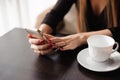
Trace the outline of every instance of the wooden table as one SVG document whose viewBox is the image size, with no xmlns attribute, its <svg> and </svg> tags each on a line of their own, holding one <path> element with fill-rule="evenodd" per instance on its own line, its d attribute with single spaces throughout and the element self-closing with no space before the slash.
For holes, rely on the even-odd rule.
<svg viewBox="0 0 120 80">
<path fill-rule="evenodd" d="M 76 58 L 77 53 L 82 49 L 86 47 L 84 46 L 73 51 L 57 52 L 56 54 L 43 56 L 39 56 L 39 57 L 35 55 L 32 49 L 30 49 L 30 44 L 28 43 L 27 34 L 23 29 L 16 28 L 6 34 L 0 38 L 0 80 L 120 80 L 120 69 L 110 72 L 101 73 L 90 71 L 80 66 L 77 61 Z"/>
</svg>

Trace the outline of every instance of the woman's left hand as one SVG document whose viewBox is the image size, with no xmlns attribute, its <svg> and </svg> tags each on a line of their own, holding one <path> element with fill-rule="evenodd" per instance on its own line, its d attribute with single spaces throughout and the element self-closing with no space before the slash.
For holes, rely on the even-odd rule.
<svg viewBox="0 0 120 80">
<path fill-rule="evenodd" d="M 60 46 L 62 51 L 67 50 L 73 50 L 79 46 L 80 46 L 85 43 L 86 43 L 86 38 L 84 34 L 83 33 L 79 33 L 77 34 L 70 35 L 63 37 L 57 37 L 51 38 L 52 43 L 54 43 L 58 46 Z"/>
</svg>

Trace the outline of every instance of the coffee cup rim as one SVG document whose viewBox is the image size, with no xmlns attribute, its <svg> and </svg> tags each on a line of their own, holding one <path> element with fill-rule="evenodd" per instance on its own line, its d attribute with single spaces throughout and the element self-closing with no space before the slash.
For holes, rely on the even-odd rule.
<svg viewBox="0 0 120 80">
<path fill-rule="evenodd" d="M 115 40 L 111 37 L 106 35 L 93 35 L 89 37 L 88 36 L 87 42 L 89 46 L 90 43 L 91 46 L 95 46 L 95 45 L 96 44 L 91 44 L 90 40 L 91 41 L 90 39 L 96 37 L 97 36 L 98 37 L 99 36 L 106 37 L 110 39 L 111 39 L 112 42 L 108 45 L 104 46 L 96 46 L 97 47 L 106 47 L 111 46 L 115 44 Z"/>
</svg>

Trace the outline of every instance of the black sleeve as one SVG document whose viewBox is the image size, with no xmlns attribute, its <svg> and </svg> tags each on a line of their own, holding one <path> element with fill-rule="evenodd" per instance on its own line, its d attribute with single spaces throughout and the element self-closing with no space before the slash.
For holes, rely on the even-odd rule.
<svg viewBox="0 0 120 80">
<path fill-rule="evenodd" d="M 47 24 L 54 30 L 55 30 L 58 23 L 62 20 L 63 20 L 64 17 L 67 12 L 68 12 L 72 5 L 75 1 L 76 0 L 58 0 L 53 9 L 47 14 L 42 22 L 43 23 Z"/>
<path fill-rule="evenodd" d="M 109 29 L 111 32 L 113 36 L 113 37 L 115 40 L 116 41 L 120 44 L 120 27 L 114 27 L 116 28 L 111 28 Z"/>
<path fill-rule="evenodd" d="M 112 34 L 114 39 L 118 42 L 119 42 L 120 45 L 120 1 L 119 0 L 115 0 L 117 1 L 117 11 L 118 17 L 117 15 L 118 19 L 118 27 L 114 27 L 109 29 L 110 30 Z"/>
</svg>

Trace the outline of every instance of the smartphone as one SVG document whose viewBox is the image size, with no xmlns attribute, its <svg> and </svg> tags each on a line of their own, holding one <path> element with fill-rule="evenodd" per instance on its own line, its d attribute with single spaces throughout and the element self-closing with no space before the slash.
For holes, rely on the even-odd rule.
<svg viewBox="0 0 120 80">
<path fill-rule="evenodd" d="M 46 40 L 46 38 L 41 31 L 36 29 L 36 30 L 29 29 L 25 28 L 25 31 L 30 34 L 31 34 L 33 38 L 36 38 Z"/>
</svg>

